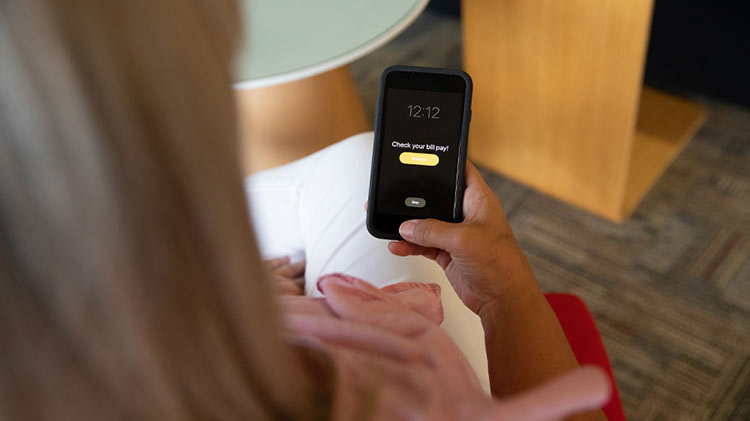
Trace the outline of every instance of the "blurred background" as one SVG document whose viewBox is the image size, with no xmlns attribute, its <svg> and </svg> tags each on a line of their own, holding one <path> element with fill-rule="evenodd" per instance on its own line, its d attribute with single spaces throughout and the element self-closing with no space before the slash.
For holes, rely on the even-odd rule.
<svg viewBox="0 0 750 421">
<path fill-rule="evenodd" d="M 501 200 L 515 232 L 544 290 L 572 292 L 581 296 L 592 311 L 608 351 L 628 419 L 635 420 L 750 420 L 750 109 L 750 32 L 747 25 L 748 14 L 743 2 L 711 2 L 655 0 L 645 71 L 645 83 L 697 102 L 707 109 L 707 120 L 624 224 L 609 222 L 485 169 L 482 173 Z M 373 114 L 381 70 L 392 63 L 457 68 L 462 68 L 462 32 L 459 1 L 433 0 L 427 10 L 404 33 L 383 47 L 352 64 L 351 69 L 369 116 Z"/>
</svg>

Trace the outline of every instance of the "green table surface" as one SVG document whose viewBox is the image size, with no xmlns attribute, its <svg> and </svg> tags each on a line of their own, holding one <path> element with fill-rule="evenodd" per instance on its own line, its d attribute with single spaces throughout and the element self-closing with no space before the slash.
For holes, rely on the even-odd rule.
<svg viewBox="0 0 750 421">
<path fill-rule="evenodd" d="M 242 0 L 245 29 L 243 47 L 236 64 L 236 89 L 248 89 L 274 85 L 304 78 L 344 65 L 364 55 L 382 45 L 403 31 L 423 10 L 429 0 Z"/>
</svg>

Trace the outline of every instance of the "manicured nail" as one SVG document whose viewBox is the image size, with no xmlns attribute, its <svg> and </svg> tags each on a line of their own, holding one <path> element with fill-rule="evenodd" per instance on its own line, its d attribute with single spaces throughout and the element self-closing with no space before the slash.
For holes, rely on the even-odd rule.
<svg viewBox="0 0 750 421">
<path fill-rule="evenodd" d="M 406 221 L 400 225 L 399 232 L 404 239 L 408 239 L 412 237 L 416 223 L 413 221 Z"/>
</svg>

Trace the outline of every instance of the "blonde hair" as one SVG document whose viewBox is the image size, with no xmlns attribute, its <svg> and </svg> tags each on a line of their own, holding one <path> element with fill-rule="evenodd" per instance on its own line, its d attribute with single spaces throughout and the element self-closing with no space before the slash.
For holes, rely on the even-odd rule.
<svg viewBox="0 0 750 421">
<path fill-rule="evenodd" d="M 291 348 L 280 342 L 278 313 L 249 227 L 241 182 L 230 68 L 239 30 L 237 5 L 231 0 L 65 0 L 0 1 L 0 419 L 247 419 L 312 418 L 323 413 L 315 410 L 310 384 Z"/>
</svg>

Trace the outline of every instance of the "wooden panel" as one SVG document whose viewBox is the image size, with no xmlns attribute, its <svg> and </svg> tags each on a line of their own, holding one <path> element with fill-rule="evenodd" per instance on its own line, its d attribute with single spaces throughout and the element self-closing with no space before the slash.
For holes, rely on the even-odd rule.
<svg viewBox="0 0 750 421">
<path fill-rule="evenodd" d="M 469 156 L 478 163 L 592 212 L 615 220 L 621 216 L 641 85 L 642 72 L 653 0 L 463 0 L 464 66 L 474 79 L 475 89 Z"/>
<path fill-rule="evenodd" d="M 270 87 L 236 91 L 243 166 L 247 174 L 282 165 L 303 157 L 345 138 L 371 129 L 358 93 L 349 72 L 348 65 L 302 80 Z"/>
<path fill-rule="evenodd" d="M 626 219 L 688 141 L 705 120 L 706 114 L 703 108 L 689 101 L 648 88 L 643 89 L 637 123 L 637 127 L 630 164 L 621 219 Z"/>
</svg>

